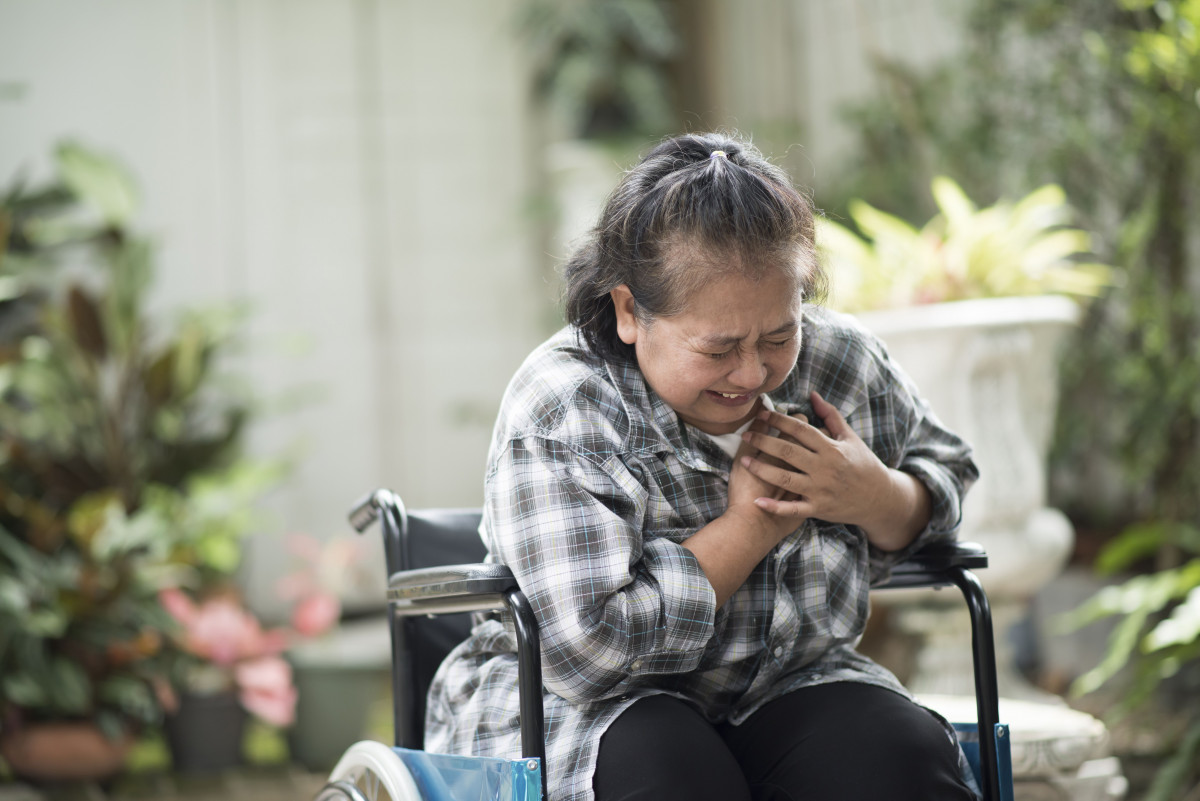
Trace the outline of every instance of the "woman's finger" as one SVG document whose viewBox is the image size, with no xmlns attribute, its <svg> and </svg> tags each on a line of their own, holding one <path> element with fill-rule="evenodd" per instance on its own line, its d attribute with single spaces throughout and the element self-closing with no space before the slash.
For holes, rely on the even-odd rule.
<svg viewBox="0 0 1200 801">
<path fill-rule="evenodd" d="M 807 482 L 807 476 L 799 472 L 774 466 L 767 463 L 760 459 L 742 456 L 742 465 L 750 472 L 764 481 L 785 491 L 803 495 Z"/>
<path fill-rule="evenodd" d="M 770 460 L 764 459 L 770 463 L 779 462 L 778 466 L 787 467 L 807 473 L 815 465 L 816 453 L 787 435 L 773 436 L 748 432 L 743 435 L 743 441 L 750 443 L 754 451 L 745 455 L 774 457 Z"/>
<path fill-rule="evenodd" d="M 780 434 L 789 436 L 813 451 L 819 451 L 829 438 L 826 434 L 805 420 L 775 412 L 764 412 L 760 418 L 765 420 L 771 428 L 778 430 Z"/>
<path fill-rule="evenodd" d="M 755 505 L 772 515 L 784 517 L 807 518 L 815 516 L 811 504 L 802 499 L 790 499 L 786 497 L 782 499 L 776 499 L 764 497 L 754 500 Z"/>
</svg>

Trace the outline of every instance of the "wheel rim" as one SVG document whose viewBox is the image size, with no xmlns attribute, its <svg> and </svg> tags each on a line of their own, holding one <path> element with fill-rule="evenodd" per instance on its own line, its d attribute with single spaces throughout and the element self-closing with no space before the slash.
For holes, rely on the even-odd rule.
<svg viewBox="0 0 1200 801">
<path fill-rule="evenodd" d="M 364 741 L 352 745 L 338 762 L 330 776 L 330 784 L 326 787 L 344 795 L 329 795 L 330 801 L 335 798 L 349 798 L 353 801 L 420 801 L 421 795 L 411 774 L 399 756 L 389 747 L 377 742 Z M 342 785 L 348 785 L 360 795 L 358 799 Z"/>
<path fill-rule="evenodd" d="M 315 801 L 369 801 L 355 785 L 345 781 L 337 781 L 326 784 L 316 797 Z"/>
</svg>

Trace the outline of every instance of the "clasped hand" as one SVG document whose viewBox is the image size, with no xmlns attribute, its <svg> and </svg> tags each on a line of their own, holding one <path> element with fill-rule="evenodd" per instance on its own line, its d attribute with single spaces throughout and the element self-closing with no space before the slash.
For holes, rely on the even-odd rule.
<svg viewBox="0 0 1200 801">
<path fill-rule="evenodd" d="M 879 506 L 891 485 L 890 471 L 851 428 L 837 409 L 814 392 L 811 397 L 814 411 L 824 424 L 824 431 L 809 423 L 803 416 L 793 417 L 764 409 L 752 427 L 743 435 L 744 447 L 738 456 L 741 466 L 758 479 L 767 491 L 754 499 L 754 504 L 771 515 L 792 520 L 813 517 L 829 522 L 857 525 L 867 528 L 878 514 Z M 778 434 L 769 434 L 767 429 L 776 429 Z"/>
</svg>

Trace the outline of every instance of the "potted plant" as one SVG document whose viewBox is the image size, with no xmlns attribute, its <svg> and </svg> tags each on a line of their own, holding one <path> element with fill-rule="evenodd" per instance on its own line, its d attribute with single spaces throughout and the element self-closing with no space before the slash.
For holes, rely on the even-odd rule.
<svg viewBox="0 0 1200 801">
<path fill-rule="evenodd" d="M 284 628 L 264 629 L 257 618 L 244 607 L 238 594 L 230 588 L 210 595 L 198 603 L 180 589 L 163 589 L 158 598 L 177 626 L 172 638 L 181 656 L 172 673 L 172 698 L 169 703 L 165 731 L 175 770 L 187 772 L 206 772 L 227 769 L 241 763 L 243 730 L 248 712 L 272 726 L 283 728 L 291 725 L 295 717 L 296 695 L 290 666 L 281 656 L 292 636 Z"/>
<path fill-rule="evenodd" d="M 853 312 L 886 343 L 889 353 L 911 377 L 942 421 L 973 444 L 982 477 L 966 499 L 962 538 L 983 542 L 990 554 L 990 566 L 981 576 L 993 601 L 1000 631 L 1021 617 L 1031 596 L 1060 571 L 1070 552 L 1074 533 L 1064 514 L 1046 506 L 1046 463 L 1056 407 L 1059 347 L 1080 316 L 1081 306 L 1112 282 L 1110 269 L 1089 259 L 1089 234 L 1068 225 L 1071 212 L 1061 188 L 1047 184 L 1015 202 L 1002 201 L 979 209 L 952 180 L 939 176 L 931 186 L 939 212 L 920 229 L 860 201 L 849 204 L 849 213 L 862 235 L 827 219 L 820 222 L 817 235 L 831 275 L 831 305 Z M 970 681 L 970 669 L 937 647 L 945 621 L 928 617 L 921 635 L 933 644 L 922 651 L 911 683 L 919 690 L 962 692 Z M 1017 697 L 1038 697 L 1001 653 L 1001 693 Z M 997 641 L 1003 652 L 1007 637 Z"/>
<path fill-rule="evenodd" d="M 1050 775 L 1074 788 L 1077 776 L 1095 776 L 1093 783 L 1106 786 L 1114 771 L 1108 757 L 1108 735 L 1103 724 L 1033 686 L 1018 672 L 1009 629 L 1027 616 L 1033 595 L 1059 574 L 1071 552 L 1075 532 L 1064 514 L 1046 505 L 1047 458 L 1057 405 L 1059 349 L 1081 315 L 1081 306 L 1112 282 L 1110 269 L 1089 259 L 1090 236 L 1068 225 L 1072 213 L 1059 186 L 1045 185 L 1019 200 L 978 208 L 952 180 L 938 177 L 932 184 L 938 213 L 920 229 L 860 202 L 849 205 L 850 214 L 863 236 L 829 221 L 821 223 L 817 238 L 829 262 L 833 304 L 855 312 L 862 323 L 881 337 L 891 355 L 911 377 L 940 419 L 972 444 L 982 476 L 965 500 L 961 537 L 985 545 L 990 566 L 979 574 L 990 596 L 995 627 L 1001 715 L 1011 724 L 1013 772 L 1020 782 Z M 909 636 L 916 647 L 906 685 L 935 709 L 952 716 L 973 687 L 971 659 L 958 643 L 969 634 L 967 617 L 941 593 L 880 594 L 893 630 Z"/>
<path fill-rule="evenodd" d="M 939 212 L 920 229 L 857 199 L 849 202 L 849 213 L 862 236 L 831 220 L 820 219 L 818 240 L 831 265 L 833 304 L 851 312 L 904 308 L 971 299 L 1066 295 L 1088 298 L 1098 295 L 1112 280 L 1110 267 L 1079 258 L 1088 255 L 1091 244 L 1089 233 L 1069 226 L 1071 211 L 1062 188 L 1048 183 L 1014 203 L 1003 200 L 980 210 L 951 178 L 940 176 L 933 179 L 931 191 Z"/>
<path fill-rule="evenodd" d="M 127 744 L 130 737 L 162 721 L 165 682 L 180 655 L 164 636 L 172 624 L 159 602 L 159 590 L 186 582 L 209 585 L 227 577 L 238 567 L 241 537 L 254 523 L 253 502 L 278 475 L 278 466 L 248 461 L 240 453 L 241 435 L 252 408 L 220 375 L 220 359 L 236 330 L 237 316 L 227 310 L 189 311 L 173 329 L 154 324 L 145 310 L 153 269 L 153 246 L 130 227 L 137 200 L 132 181 L 115 163 L 76 145 L 64 144 L 55 153 L 56 178 L 47 186 L 29 187 L 19 180 L 0 200 L 0 750 L 16 773 L 41 778 L 83 778 L 82 761 L 46 766 L 30 764 L 31 747 L 48 728 L 83 730 L 91 742 Z M 121 766 L 120 748 L 95 770 L 109 773 Z"/>
</svg>

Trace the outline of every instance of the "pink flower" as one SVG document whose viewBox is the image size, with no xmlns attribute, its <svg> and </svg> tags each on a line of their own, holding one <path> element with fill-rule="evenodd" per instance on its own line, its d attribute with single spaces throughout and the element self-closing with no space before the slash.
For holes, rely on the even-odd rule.
<svg viewBox="0 0 1200 801">
<path fill-rule="evenodd" d="M 182 625 L 187 626 L 193 621 L 196 615 L 196 605 L 180 590 L 176 588 L 168 588 L 160 591 L 159 596 L 160 602 L 169 614 Z"/>
<path fill-rule="evenodd" d="M 334 594 L 319 592 L 308 596 L 295 605 L 291 619 L 292 627 L 303 636 L 314 637 L 323 633 L 333 627 L 339 621 L 341 610 L 340 602 Z"/>
<path fill-rule="evenodd" d="M 183 629 L 179 642 L 186 651 L 204 661 L 209 669 L 217 669 L 216 677 L 224 679 L 225 684 L 238 687 L 240 703 L 251 713 L 276 726 L 289 726 L 294 718 L 297 693 L 292 683 L 291 668 L 278 655 L 287 645 L 287 633 L 281 629 L 264 630 L 258 620 L 231 596 L 218 596 L 197 604 L 177 588 L 160 592 L 161 604 Z"/>
<path fill-rule="evenodd" d="M 297 692 L 292 683 L 291 667 L 279 656 L 269 656 L 239 663 L 235 668 L 235 678 L 240 691 L 239 698 L 242 705 L 250 712 L 269 724 L 280 727 L 287 727 L 294 721 Z"/>
<path fill-rule="evenodd" d="M 280 630 L 264 631 L 256 618 L 229 597 L 219 597 L 207 600 L 197 606 L 177 590 L 165 590 L 159 595 L 164 607 L 184 628 L 184 647 L 193 654 L 221 666 L 231 666 L 238 661 L 281 652 L 286 647 L 286 633 Z"/>
</svg>

